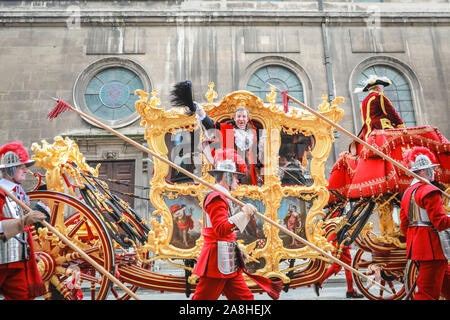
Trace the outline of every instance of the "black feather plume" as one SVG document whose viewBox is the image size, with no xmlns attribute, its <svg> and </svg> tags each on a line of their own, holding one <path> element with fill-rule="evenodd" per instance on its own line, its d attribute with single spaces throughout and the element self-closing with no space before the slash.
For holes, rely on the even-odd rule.
<svg viewBox="0 0 450 320">
<path fill-rule="evenodd" d="M 192 92 L 192 85 L 191 81 L 187 80 L 185 81 L 179 82 L 175 84 L 173 89 L 170 94 L 172 106 L 187 107 L 189 110 L 188 115 L 191 115 L 195 113 L 196 109 L 193 99 Z"/>
</svg>

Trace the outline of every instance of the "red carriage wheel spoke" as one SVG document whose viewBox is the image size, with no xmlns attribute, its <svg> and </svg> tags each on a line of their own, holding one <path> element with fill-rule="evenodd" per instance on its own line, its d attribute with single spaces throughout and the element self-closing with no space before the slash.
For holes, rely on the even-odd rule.
<svg viewBox="0 0 450 320">
<path fill-rule="evenodd" d="M 86 222 L 85 218 L 81 217 L 77 223 L 67 235 L 68 238 L 72 238 L 79 230 L 85 223 Z"/>
</svg>

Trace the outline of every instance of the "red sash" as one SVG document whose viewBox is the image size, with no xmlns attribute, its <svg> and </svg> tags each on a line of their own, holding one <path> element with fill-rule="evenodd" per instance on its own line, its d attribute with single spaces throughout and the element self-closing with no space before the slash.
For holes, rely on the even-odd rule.
<svg viewBox="0 0 450 320">
<path fill-rule="evenodd" d="M 25 230 L 28 234 L 29 243 L 30 247 L 30 258 L 26 262 L 26 270 L 28 286 L 29 296 L 31 298 L 42 296 L 45 292 L 45 286 L 43 282 L 40 274 L 38 270 L 37 265 L 33 241 L 29 225 L 28 227 L 26 225 Z"/>
</svg>

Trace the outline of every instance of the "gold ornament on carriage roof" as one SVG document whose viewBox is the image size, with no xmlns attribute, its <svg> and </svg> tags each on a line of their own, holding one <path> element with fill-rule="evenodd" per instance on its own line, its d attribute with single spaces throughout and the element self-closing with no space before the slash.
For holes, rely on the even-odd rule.
<svg viewBox="0 0 450 320">
<path fill-rule="evenodd" d="M 273 89 L 267 97 L 269 104 L 250 92 L 242 90 L 230 93 L 218 101 L 214 102 L 216 95 L 213 89 L 214 84 L 210 83 L 208 91 L 205 95 L 207 103 L 201 104 L 207 115 L 216 121 L 232 119 L 237 108 L 242 105 L 249 110 L 251 121 L 257 129 L 258 137 L 264 137 L 258 154 L 262 164 L 259 172 L 263 179 L 263 185 L 241 185 L 231 194 L 241 201 L 253 203 L 262 214 L 275 221 L 284 222 L 303 237 L 324 250 L 333 251 L 322 225 L 323 209 L 328 200 L 327 181 L 325 177 L 324 168 L 333 140 L 332 128 L 311 114 L 294 107 L 285 113 L 283 107 L 275 104 L 277 94 Z M 204 242 L 201 236 L 202 214 L 202 203 L 209 190 L 202 184 L 198 184 L 160 160 L 154 158 L 154 174 L 151 180 L 150 200 L 156 210 L 151 213 L 156 217 L 151 219 L 152 228 L 147 243 L 140 248 L 154 253 L 153 259 L 196 259 Z M 203 180 L 213 184 L 215 179 L 207 173 L 212 167 L 198 148 L 203 133 L 194 115 L 189 115 L 179 108 L 156 109 L 150 105 L 145 91 L 137 91 L 141 98 L 136 102 L 136 110 L 142 119 L 141 125 L 145 127 L 145 137 L 151 150 L 194 173 Z M 250 257 L 248 268 L 258 274 L 268 277 L 278 277 L 286 283 L 291 281 L 286 275 L 287 270 L 305 271 L 312 276 L 318 267 L 317 262 L 323 259 L 318 252 L 306 246 L 296 243 L 287 235 L 257 217 L 252 225 L 238 236 L 238 241 Z M 292 172 L 280 166 L 280 157 L 299 157 L 299 167 L 308 180 L 306 184 L 282 184 L 280 170 L 284 170 L 283 179 L 287 179 Z M 337 100 L 333 107 L 323 113 L 338 122 L 343 118 L 343 110 L 337 106 L 341 100 Z M 291 267 L 285 265 L 286 259 L 307 259 L 307 262 Z M 186 152 L 180 152 L 187 144 L 192 148 Z M 296 222 L 303 227 L 298 228 Z"/>
<path fill-rule="evenodd" d="M 215 91 L 214 90 L 215 83 L 214 82 L 210 82 L 209 84 L 209 88 L 206 94 L 205 95 L 206 98 L 209 103 L 209 104 L 213 104 L 214 101 L 218 96 L 217 92 Z"/>
<path fill-rule="evenodd" d="M 277 95 L 276 89 L 272 86 L 270 86 L 270 88 L 271 92 L 268 94 L 266 94 L 266 98 L 268 102 L 269 102 L 272 107 L 274 106 L 276 101 Z"/>
<path fill-rule="evenodd" d="M 154 88 L 152 91 L 152 96 L 150 100 L 150 106 L 153 108 L 157 108 L 161 103 L 161 99 L 157 96 L 158 94 L 156 90 Z"/>
</svg>

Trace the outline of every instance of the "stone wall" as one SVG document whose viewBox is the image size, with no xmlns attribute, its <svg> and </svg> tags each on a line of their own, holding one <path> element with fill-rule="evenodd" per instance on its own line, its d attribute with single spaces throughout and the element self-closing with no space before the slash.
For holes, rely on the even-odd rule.
<svg viewBox="0 0 450 320">
<path fill-rule="evenodd" d="M 193 80 L 196 100 L 202 101 L 210 81 L 214 81 L 220 97 L 235 90 L 244 89 L 251 74 L 259 67 L 270 64 L 284 65 L 295 72 L 304 85 L 306 104 L 315 107 L 322 102 L 321 97 L 332 87 L 332 96 L 343 96 L 345 115 L 341 125 L 355 134 L 360 126 L 359 107 L 353 95 L 354 76 L 362 67 L 376 60 L 394 66 L 403 72 L 411 84 L 418 125 L 428 124 L 437 126 L 446 137 L 450 137 L 449 117 L 450 67 L 450 14 L 449 1 L 386 1 L 382 3 L 343 1 L 222 1 L 0 1 L 0 144 L 21 139 L 26 147 L 45 138 L 50 143 L 55 135 L 69 135 L 77 138 L 84 147 L 83 139 L 108 136 L 104 131 L 88 123 L 71 111 L 50 122 L 45 116 L 56 104 L 50 97 L 56 97 L 73 104 L 75 83 L 82 72 L 99 59 L 113 57 L 130 60 L 139 65 L 147 72 L 151 87 L 157 90 L 164 105 L 169 105 L 169 90 L 175 82 L 186 79 Z M 335 155 L 347 149 L 350 139 L 338 133 L 334 152 L 330 157 L 329 170 Z M 143 132 L 138 120 L 118 130 L 122 133 L 143 138 Z M 332 80 L 328 82 L 322 34 L 326 35 Z M 87 157 L 95 158 L 99 152 L 90 154 L 86 146 Z M 141 154 L 139 162 L 146 157 Z"/>
</svg>

